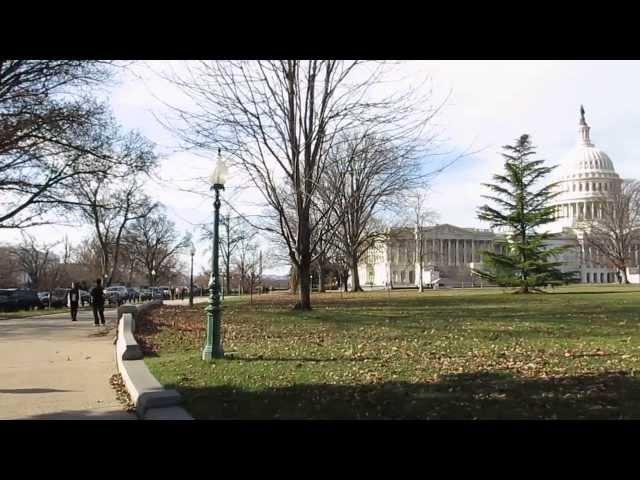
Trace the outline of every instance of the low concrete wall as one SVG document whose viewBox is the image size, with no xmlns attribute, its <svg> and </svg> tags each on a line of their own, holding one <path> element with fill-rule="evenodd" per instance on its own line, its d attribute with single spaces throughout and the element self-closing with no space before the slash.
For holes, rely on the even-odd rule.
<svg viewBox="0 0 640 480">
<path fill-rule="evenodd" d="M 128 305 L 121 306 L 118 310 L 119 319 L 118 324 L 118 334 L 116 340 L 116 363 L 124 383 L 135 406 L 138 417 L 142 419 L 191 420 L 193 419 L 184 409 L 178 406 L 182 401 L 180 394 L 175 390 L 165 390 L 150 372 L 143 359 L 143 353 L 134 336 L 136 318 L 140 313 L 156 305 L 162 304 L 162 301 L 146 303 L 140 306 Z"/>
</svg>

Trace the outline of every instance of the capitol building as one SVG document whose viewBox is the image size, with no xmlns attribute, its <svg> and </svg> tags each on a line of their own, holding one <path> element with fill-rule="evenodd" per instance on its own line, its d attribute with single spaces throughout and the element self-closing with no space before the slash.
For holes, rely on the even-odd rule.
<svg viewBox="0 0 640 480">
<path fill-rule="evenodd" d="M 559 194 L 554 199 L 556 214 L 555 221 L 544 227 L 555 236 L 550 242 L 553 246 L 571 245 L 558 260 L 562 262 L 562 271 L 579 271 L 581 283 L 609 283 L 618 281 L 617 272 L 600 254 L 584 243 L 584 232 L 590 220 L 601 216 L 602 212 L 600 203 L 603 196 L 620 188 L 623 180 L 616 172 L 612 161 L 606 153 L 595 146 L 591 139 L 589 127 L 582 108 L 579 124 L 577 144 L 561 161 L 556 171 Z M 482 286 L 481 280 L 472 273 L 472 269 L 482 269 L 482 250 L 506 251 L 506 235 L 493 230 L 457 227 L 449 224 L 441 224 L 422 229 L 423 265 L 422 280 L 424 286 L 443 287 Z M 366 252 L 359 266 L 359 277 L 363 286 L 376 287 L 384 286 L 401 287 L 417 286 L 420 279 L 420 268 L 417 252 L 418 232 L 413 228 L 395 228 L 389 230 L 386 239 L 376 244 Z M 640 283 L 638 272 L 638 246 L 632 252 L 628 278 L 631 283 Z"/>
</svg>

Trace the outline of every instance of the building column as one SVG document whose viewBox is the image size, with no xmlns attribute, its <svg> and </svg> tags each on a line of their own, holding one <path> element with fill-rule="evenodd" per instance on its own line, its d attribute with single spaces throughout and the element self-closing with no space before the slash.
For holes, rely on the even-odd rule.
<svg viewBox="0 0 640 480">
<path fill-rule="evenodd" d="M 430 257 L 432 265 L 434 265 L 437 263 L 436 256 L 436 245 L 435 234 L 432 239 L 432 246 L 431 253 Z"/>
<path fill-rule="evenodd" d="M 455 245 L 455 240 L 451 239 L 449 239 L 450 249 L 450 265 L 456 265 L 455 254 L 456 254 Z"/>
<path fill-rule="evenodd" d="M 476 262 L 475 255 L 475 242 L 473 238 L 471 241 L 471 254 L 472 262 Z"/>
</svg>

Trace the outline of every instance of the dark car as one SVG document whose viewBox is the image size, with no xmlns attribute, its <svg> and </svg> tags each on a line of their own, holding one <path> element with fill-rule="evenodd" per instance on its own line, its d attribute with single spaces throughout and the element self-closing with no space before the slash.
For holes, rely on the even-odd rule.
<svg viewBox="0 0 640 480">
<path fill-rule="evenodd" d="M 51 297 L 50 301 L 52 307 L 56 308 L 65 307 L 67 304 L 67 296 L 69 289 L 61 288 L 55 288 L 51 293 Z"/>
<path fill-rule="evenodd" d="M 160 300 L 165 299 L 165 295 L 162 287 L 152 287 L 151 290 L 152 295 L 152 299 L 156 300 Z"/>
<path fill-rule="evenodd" d="M 90 304 L 91 302 L 91 296 L 89 292 L 85 290 L 79 290 L 79 291 L 81 302 L 84 306 L 85 302 L 86 304 Z"/>
<path fill-rule="evenodd" d="M 144 287 L 140 289 L 140 300 L 144 301 L 149 300 L 151 300 L 153 297 L 152 289 Z"/>
<path fill-rule="evenodd" d="M 27 310 L 38 308 L 42 308 L 42 303 L 35 291 L 23 289 L 0 289 L 0 310 L 4 311 Z"/>
<path fill-rule="evenodd" d="M 130 302 L 139 300 L 141 296 L 140 292 L 137 288 L 128 287 L 128 298 Z"/>
</svg>

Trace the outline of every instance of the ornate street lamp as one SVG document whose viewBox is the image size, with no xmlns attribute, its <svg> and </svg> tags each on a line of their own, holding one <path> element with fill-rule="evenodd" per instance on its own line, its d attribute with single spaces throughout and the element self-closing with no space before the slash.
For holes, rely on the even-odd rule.
<svg viewBox="0 0 640 480">
<path fill-rule="evenodd" d="M 189 302 L 190 307 L 193 307 L 193 266 L 194 256 L 196 252 L 195 249 L 195 245 L 192 244 L 190 252 L 191 258 L 191 266 L 190 281 Z"/>
<path fill-rule="evenodd" d="M 152 269 L 151 274 L 152 276 L 151 281 L 153 287 L 155 283 L 155 279 L 156 273 L 155 269 Z"/>
<path fill-rule="evenodd" d="M 218 232 L 219 228 L 220 190 L 223 190 L 228 170 L 226 164 L 222 158 L 220 149 L 218 149 L 218 157 L 215 168 L 209 178 L 211 185 L 211 189 L 215 191 L 214 210 L 213 245 L 212 256 L 212 267 L 210 279 L 208 286 L 210 290 L 209 303 L 205 310 L 207 313 L 207 323 L 206 342 L 202 354 L 202 359 L 208 361 L 214 358 L 222 358 L 224 355 L 221 337 L 221 322 L 222 314 L 220 300 L 219 255 L 219 239 Z"/>
</svg>

